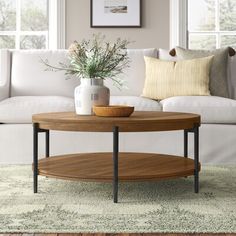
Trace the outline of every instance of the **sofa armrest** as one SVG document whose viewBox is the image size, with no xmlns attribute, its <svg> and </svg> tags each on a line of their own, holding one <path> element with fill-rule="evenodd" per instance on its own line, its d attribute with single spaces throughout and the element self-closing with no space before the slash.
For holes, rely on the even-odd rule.
<svg viewBox="0 0 236 236">
<path fill-rule="evenodd" d="M 0 50 L 0 101 L 5 100 L 3 99 L 9 98 L 10 92 L 10 62 L 11 64 L 10 55 L 10 51 L 8 50 Z"/>
</svg>

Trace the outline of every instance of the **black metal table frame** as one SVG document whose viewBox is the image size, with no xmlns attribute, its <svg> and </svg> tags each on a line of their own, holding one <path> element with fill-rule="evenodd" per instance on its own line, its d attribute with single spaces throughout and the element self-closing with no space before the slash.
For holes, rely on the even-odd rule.
<svg viewBox="0 0 236 236">
<path fill-rule="evenodd" d="M 48 158 L 50 154 L 50 131 L 48 130 L 43 129 L 39 128 L 39 124 L 37 123 L 33 123 L 33 177 L 33 181 L 34 193 L 38 193 L 38 134 L 41 133 L 45 133 L 45 150 L 46 158 Z M 199 193 L 199 124 L 197 124 L 191 129 L 184 130 L 184 157 L 187 158 L 188 156 L 188 134 L 193 132 L 194 136 L 194 189 L 195 193 Z M 118 171 L 119 147 L 119 127 L 114 125 L 113 130 L 113 185 L 113 199 L 114 203 L 118 203 L 118 186 L 119 182 Z"/>
</svg>

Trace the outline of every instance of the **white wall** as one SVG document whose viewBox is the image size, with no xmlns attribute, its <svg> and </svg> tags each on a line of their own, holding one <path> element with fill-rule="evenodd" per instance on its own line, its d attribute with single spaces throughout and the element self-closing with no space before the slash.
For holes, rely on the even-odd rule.
<svg viewBox="0 0 236 236">
<path fill-rule="evenodd" d="M 89 38 L 94 33 L 103 32 L 109 39 L 113 40 L 119 37 L 125 38 L 135 42 L 129 47 L 134 48 L 148 48 L 152 47 L 161 48 L 169 48 L 169 0 L 143 0 L 142 8 L 143 24 L 143 28 L 90 28 L 90 0 L 66 0 L 66 44 L 67 48 L 75 39 L 79 41 L 84 38 Z"/>
</svg>

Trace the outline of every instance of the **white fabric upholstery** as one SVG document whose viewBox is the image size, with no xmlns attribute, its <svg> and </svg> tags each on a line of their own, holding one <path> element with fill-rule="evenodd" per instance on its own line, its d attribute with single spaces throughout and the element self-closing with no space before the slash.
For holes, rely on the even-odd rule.
<svg viewBox="0 0 236 236">
<path fill-rule="evenodd" d="M 67 50 L 58 50 L 54 51 L 48 50 L 24 50 L 19 51 L 15 50 L 17 51 L 12 51 L 12 64 L 11 87 L 11 96 L 43 96 L 47 95 L 52 96 L 62 96 L 73 97 L 74 92 L 74 88 L 79 84 L 79 80 L 75 79 L 75 78 L 67 80 L 64 71 L 59 72 L 45 71 L 46 67 L 41 61 L 42 60 L 48 59 L 49 63 L 53 65 L 58 65 L 58 62 L 66 62 L 66 58 Z"/>
<path fill-rule="evenodd" d="M 127 52 L 131 62 L 129 68 L 125 69 L 124 73 L 120 75 L 120 79 L 122 79 L 126 81 L 125 85 L 127 86 L 127 89 L 124 89 L 120 90 L 114 86 L 113 87 L 113 82 L 110 80 L 106 80 L 104 84 L 110 88 L 111 95 L 115 95 L 134 96 L 140 96 L 142 92 L 144 84 L 145 78 L 145 67 L 144 56 L 153 57 L 157 58 L 157 49 L 128 49 Z"/>
<path fill-rule="evenodd" d="M 200 128 L 200 162 L 203 164 L 236 164 L 236 147 L 235 143 L 236 137 L 236 125 L 210 124 L 203 125 Z M 169 132 L 152 132 L 120 133 L 120 151 L 129 152 L 139 152 L 160 153 L 164 153 L 172 155 L 183 155 L 183 131 L 171 131 Z M 31 164 L 33 155 L 33 135 L 32 124 L 2 124 L 0 127 L 0 164 Z M 73 132 L 51 131 L 50 134 L 50 155 L 60 155 L 72 153 L 89 152 L 112 152 L 112 134 L 110 133 Z M 39 158 L 45 157 L 45 135 L 39 135 Z M 189 135 L 189 156 L 193 158 L 193 139 L 192 135 Z"/>
<path fill-rule="evenodd" d="M 32 123 L 32 114 L 51 112 L 70 111 L 74 111 L 74 99 L 66 97 L 52 96 L 21 96 L 17 97 L 12 97 L 0 102 L 0 123 L 17 123 L 15 124 L 24 123 Z"/>
<path fill-rule="evenodd" d="M 74 111 L 74 99 L 66 97 L 52 96 L 16 96 L 18 97 L 13 97 L 6 99 L 0 103 L 0 123 L 31 123 L 33 114 L 48 112 L 73 111 Z M 136 111 L 161 111 L 161 105 L 157 102 L 153 100 L 145 98 L 132 96 L 112 96 L 110 103 L 114 105 L 127 105 L 134 106 Z"/>
<path fill-rule="evenodd" d="M 110 104 L 113 105 L 123 105 L 134 106 L 136 111 L 161 111 L 162 109 L 161 104 L 154 100 L 153 100 L 146 98 L 134 96 L 111 96 L 110 100 Z"/>
<path fill-rule="evenodd" d="M 10 77 L 10 52 L 7 50 L 0 50 L 0 101 L 4 99 L 9 97 L 9 93 Z"/>
<path fill-rule="evenodd" d="M 194 113 L 200 114 L 202 123 L 215 123 L 232 124 L 236 124 L 236 100 L 213 96 L 180 96 L 178 97 L 174 97 L 162 100 L 161 103 L 163 107 L 163 111 L 185 112 Z"/>
</svg>

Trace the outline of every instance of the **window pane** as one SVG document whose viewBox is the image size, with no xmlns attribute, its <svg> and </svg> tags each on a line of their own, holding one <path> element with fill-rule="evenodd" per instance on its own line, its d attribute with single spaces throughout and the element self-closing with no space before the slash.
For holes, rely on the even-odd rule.
<svg viewBox="0 0 236 236">
<path fill-rule="evenodd" d="M 230 46 L 234 48 L 236 48 L 236 35 L 225 35 L 221 36 L 221 47 L 225 47 Z"/>
<path fill-rule="evenodd" d="M 38 1 L 32 0 L 22 0 L 21 3 L 21 30 L 26 31 L 47 31 L 48 29 L 48 23 L 47 4 L 47 0 L 36 0 Z"/>
<path fill-rule="evenodd" d="M 14 49 L 15 47 L 15 36 L 9 36 L 1 35 L 0 38 L 0 49 Z"/>
<path fill-rule="evenodd" d="M 202 35 L 190 34 L 189 37 L 189 48 L 192 49 L 205 49 L 209 50 L 217 48 L 216 47 L 216 36 L 212 35 Z"/>
<path fill-rule="evenodd" d="M 236 1 L 234 0 L 220 0 L 220 30 L 231 31 L 235 31 L 236 29 Z"/>
<path fill-rule="evenodd" d="M 37 34 L 37 36 L 33 35 L 35 36 L 31 36 L 27 35 L 29 36 L 21 36 L 20 43 L 20 49 L 45 49 L 46 47 L 46 37 L 43 35 L 38 36 Z"/>
<path fill-rule="evenodd" d="M 216 26 L 215 25 L 215 14 L 216 10 L 215 5 L 215 0 L 189 0 L 188 3 L 188 27 L 189 31 L 211 31 L 215 30 Z"/>
<path fill-rule="evenodd" d="M 16 0 L 0 0 L 0 31 L 12 31 L 16 30 Z"/>
</svg>

